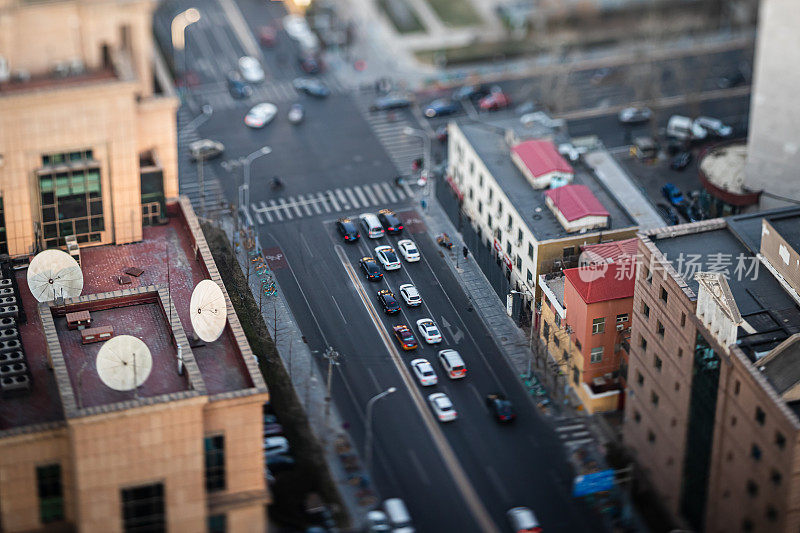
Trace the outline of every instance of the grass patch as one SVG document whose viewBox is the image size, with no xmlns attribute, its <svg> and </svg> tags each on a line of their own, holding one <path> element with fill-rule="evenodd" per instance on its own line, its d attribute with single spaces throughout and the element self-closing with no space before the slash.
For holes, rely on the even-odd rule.
<svg viewBox="0 0 800 533">
<path fill-rule="evenodd" d="M 416 11 L 404 0 L 378 0 L 378 4 L 383 11 L 387 16 L 397 31 L 402 34 L 408 33 L 423 32 L 425 28 L 420 21 Z"/>
<path fill-rule="evenodd" d="M 447 25 L 452 26 L 468 26 L 480 24 L 482 21 L 472 5 L 471 0 L 426 0 L 442 22 Z"/>
<path fill-rule="evenodd" d="M 276 474 L 276 482 L 273 488 L 274 501 L 270 508 L 270 519 L 296 529 L 303 529 L 310 524 L 304 510 L 305 499 L 309 493 L 316 492 L 333 510 L 338 524 L 344 528 L 348 521 L 339 493 L 324 458 L 323 449 L 312 431 L 305 411 L 292 385 L 290 377 L 279 355 L 240 267 L 235 258 L 226 235 L 219 229 L 209 224 L 202 224 L 203 231 L 223 281 L 253 353 L 257 356 L 261 372 L 270 392 L 270 401 L 291 445 L 296 464 L 293 470 Z"/>
</svg>

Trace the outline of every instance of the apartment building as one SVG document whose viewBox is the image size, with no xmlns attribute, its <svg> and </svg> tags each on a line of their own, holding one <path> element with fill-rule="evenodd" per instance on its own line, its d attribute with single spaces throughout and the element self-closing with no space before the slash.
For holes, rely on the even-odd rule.
<svg viewBox="0 0 800 533">
<path fill-rule="evenodd" d="M 117 1 L 62 0 L 51 2 L 0 0 L 0 229 L 0 252 L 20 257 L 39 249 L 64 246 L 66 236 L 75 236 L 80 245 L 136 242 L 142 239 L 142 226 L 163 221 L 166 200 L 178 196 L 176 113 L 178 101 L 171 93 L 171 86 L 153 42 L 151 24 L 155 4 L 149 0 Z"/>
<path fill-rule="evenodd" d="M 632 449 L 639 469 L 649 478 L 669 512 L 688 527 L 711 532 L 794 532 L 800 528 L 800 417 L 798 357 L 800 353 L 800 208 L 792 208 L 683 225 L 641 233 L 639 250 L 641 257 L 634 291 L 633 320 L 623 440 Z"/>
<path fill-rule="evenodd" d="M 166 204 L 170 223 L 144 228 L 142 241 L 122 247 L 112 245 L 80 248 L 80 260 L 84 281 L 82 295 L 61 301 L 37 302 L 29 289 L 25 270 L 13 270 L 6 261 L 2 273 L 19 305 L 15 314 L 1 307 L 0 384 L 0 529 L 9 532 L 38 530 L 96 532 L 173 531 L 249 532 L 267 530 L 266 505 L 271 500 L 266 486 L 262 445 L 262 408 L 270 397 L 188 200 L 182 197 L 178 203 Z M 106 328 L 112 336 L 131 335 L 145 342 L 153 361 L 149 376 L 131 391 L 111 388 L 100 374 L 96 360 L 104 342 L 85 343 L 84 332 L 73 328 L 68 313 L 85 313 L 93 328 Z M 194 337 L 189 305 L 194 285 L 207 278 L 221 286 L 227 307 L 227 321 L 222 335 L 213 342 L 199 341 Z"/>
</svg>

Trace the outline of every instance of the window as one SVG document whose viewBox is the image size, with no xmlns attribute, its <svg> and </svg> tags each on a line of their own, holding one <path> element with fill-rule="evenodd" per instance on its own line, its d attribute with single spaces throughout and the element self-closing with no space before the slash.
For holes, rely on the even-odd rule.
<svg viewBox="0 0 800 533">
<path fill-rule="evenodd" d="M 592 334 L 599 334 L 604 332 L 605 318 L 601 317 L 593 320 L 592 323 Z"/>
<path fill-rule="evenodd" d="M 735 415 L 731 417 L 731 426 L 735 426 L 737 422 L 737 418 Z"/>
<path fill-rule="evenodd" d="M 641 374 L 642 373 L 637 371 L 637 382 L 640 386 L 644 384 L 644 376 Z"/>
<path fill-rule="evenodd" d="M 643 276 L 646 282 L 649 284 L 652 282 L 652 274 L 650 270 L 646 267 L 643 267 Z"/>
<path fill-rule="evenodd" d="M 664 304 L 667 304 L 668 300 L 668 294 L 665 288 L 661 286 L 660 294 L 660 298 Z"/>
<path fill-rule="evenodd" d="M 657 394 L 653 391 L 651 391 L 651 402 L 654 406 L 658 406 L 659 400 L 659 395 Z"/>
<path fill-rule="evenodd" d="M 518 229 L 518 235 L 517 239 L 518 243 L 521 243 L 523 239 L 523 233 L 521 229 Z"/>
<path fill-rule="evenodd" d="M 134 487 L 121 490 L 123 529 L 126 533 L 160 533 L 166 532 L 164 496 L 164 486 L 162 482 L 156 484 Z"/>
<path fill-rule="evenodd" d="M 518 270 L 521 270 L 522 266 L 522 261 L 520 257 L 518 256 L 516 256 L 516 266 Z"/>
<path fill-rule="evenodd" d="M 580 372 L 577 366 L 573 366 L 573 381 L 575 385 L 579 385 L 580 381 Z"/>
<path fill-rule="evenodd" d="M 560 346 L 560 341 L 558 335 L 554 335 L 553 337 L 553 341 L 556 347 Z M 557 314 L 556 317 L 557 318 L 558 318 Z"/>
<path fill-rule="evenodd" d="M 214 515 L 208 516 L 207 523 L 208 529 L 208 533 L 225 533 L 227 530 L 227 518 L 225 514 L 218 515 Z"/>
<path fill-rule="evenodd" d="M 534 258 L 534 249 L 532 244 L 530 243 L 528 243 L 528 255 L 531 260 L 535 259 Z"/>
<path fill-rule="evenodd" d="M 479 186 L 482 187 L 483 187 L 484 182 L 484 178 L 483 174 L 480 174 L 479 177 Z"/>
<path fill-rule="evenodd" d="M 468 190 L 468 195 L 470 200 L 474 199 L 474 192 L 472 187 L 471 186 Z"/>
<path fill-rule="evenodd" d="M 205 460 L 205 473 L 206 487 L 207 491 L 211 492 L 225 489 L 225 465 L 224 442 L 224 436 L 219 435 L 208 437 L 204 438 Z"/>
<path fill-rule="evenodd" d="M 663 364 L 661 358 L 656 355 L 654 355 L 654 367 L 660 372 L 662 369 Z"/>
<path fill-rule="evenodd" d="M 576 339 L 574 342 L 575 342 L 576 349 L 579 351 L 582 351 L 582 346 L 579 340 Z"/>
<path fill-rule="evenodd" d="M 751 448 L 751 456 L 754 460 L 759 461 L 761 458 L 762 453 L 759 447 L 755 444 L 753 444 Z"/>
<path fill-rule="evenodd" d="M 477 208 L 479 214 L 482 214 L 483 205 L 481 201 L 478 201 Z"/>
<path fill-rule="evenodd" d="M 684 327 L 686 322 L 686 315 L 683 311 L 681 314 L 680 325 L 682 327 Z"/>
<path fill-rule="evenodd" d="M 502 201 L 499 201 L 498 203 L 498 207 L 497 212 L 498 216 L 502 214 L 503 210 L 503 205 Z"/>
<path fill-rule="evenodd" d="M 649 318 L 650 310 L 649 306 L 645 303 L 643 303 L 642 306 L 642 314 L 647 318 Z"/>
<path fill-rule="evenodd" d="M 771 481 L 775 486 L 779 486 L 781 483 L 782 479 L 782 475 L 778 470 L 772 469 L 770 477 Z"/>
<path fill-rule="evenodd" d="M 665 331 L 664 325 L 659 321 L 657 321 L 657 332 L 659 336 L 664 337 Z"/>
<path fill-rule="evenodd" d="M 677 357 L 680 358 L 682 358 L 683 354 L 683 352 L 682 348 L 679 348 L 677 353 Z"/>
<path fill-rule="evenodd" d="M 753 524 L 751 520 L 747 518 L 745 518 L 742 523 L 742 530 L 747 533 L 753 531 Z"/>
<path fill-rule="evenodd" d="M 756 407 L 755 418 L 758 423 L 763 426 L 765 422 L 765 413 L 760 407 Z"/>
<path fill-rule="evenodd" d="M 775 443 L 781 450 L 785 448 L 786 440 L 782 433 L 776 431 L 775 438 Z"/>
<path fill-rule="evenodd" d="M 39 503 L 40 520 L 44 524 L 64 520 L 63 495 L 60 463 L 36 467 L 37 487 Z"/>
<path fill-rule="evenodd" d="M 511 230 L 513 226 L 513 222 L 512 217 L 509 213 L 507 220 L 507 227 L 510 231 Z"/>
<path fill-rule="evenodd" d="M 7 238 L 5 225 L 4 210 L 3 200 L 0 196 L 0 254 L 8 254 Z"/>
<path fill-rule="evenodd" d="M 738 380 L 735 382 L 734 389 L 734 394 L 737 395 L 740 393 L 740 383 Z"/>
<path fill-rule="evenodd" d="M 493 223 L 492 215 L 489 213 L 487 213 L 487 223 L 490 229 L 491 230 Z"/>
<path fill-rule="evenodd" d="M 676 381 L 674 387 L 674 389 L 676 392 L 680 390 L 680 383 Z"/>
<path fill-rule="evenodd" d="M 508 241 L 506 247 L 506 253 L 509 257 L 511 255 L 512 251 L 512 246 L 510 241 Z"/>
<path fill-rule="evenodd" d="M 591 353 L 590 358 L 591 363 L 598 363 L 602 361 L 603 353 L 604 349 L 601 345 L 600 347 L 596 347 L 591 349 Z"/>
<path fill-rule="evenodd" d="M 637 424 L 640 423 L 641 419 L 641 416 L 639 412 L 635 410 L 634 411 L 634 420 Z"/>
<path fill-rule="evenodd" d="M 648 440 L 650 443 L 654 443 L 656 439 L 656 437 L 654 433 L 650 430 L 648 430 Z"/>
<path fill-rule="evenodd" d="M 562 251 L 562 254 L 563 258 L 567 258 L 572 256 L 575 255 L 575 250 L 574 246 L 569 246 L 571 247 L 564 247 Z"/>
<path fill-rule="evenodd" d="M 547 340 L 549 340 L 550 332 L 550 325 L 548 322 L 544 322 L 544 329 L 543 327 L 544 338 Z"/>
<path fill-rule="evenodd" d="M 756 497 L 758 493 L 758 486 L 754 481 L 750 480 L 748 480 L 746 487 L 747 493 L 752 497 Z"/>
<path fill-rule="evenodd" d="M 562 321 L 560 315 L 556 314 L 554 314 L 554 320 L 556 324 L 559 328 L 562 326 Z M 553 308 L 553 312 L 555 313 L 555 311 Z"/>
<path fill-rule="evenodd" d="M 76 236 L 79 243 L 99 241 L 105 228 L 102 203 L 100 166 L 98 162 L 86 157 L 84 150 L 81 157 L 71 158 L 66 154 L 43 156 L 43 161 L 49 157 L 52 164 L 61 166 L 53 167 L 46 164 L 38 171 L 41 226 L 45 248 L 52 248 L 64 245 L 64 237 L 72 235 Z M 69 166 L 62 166 L 65 161 L 69 161 Z"/>
<path fill-rule="evenodd" d="M 527 269 L 526 278 L 528 283 L 532 282 L 533 277 L 532 273 L 530 269 Z"/>
<path fill-rule="evenodd" d="M 640 335 L 640 346 L 642 350 L 642 351 L 646 351 L 647 347 L 647 341 L 644 337 Z"/>
<path fill-rule="evenodd" d="M 618 324 L 623 323 L 628 321 L 630 316 L 626 313 L 622 314 L 618 314 L 616 318 L 617 325 Z"/>
<path fill-rule="evenodd" d="M 469 166 L 469 171 L 470 175 L 474 175 L 474 168 L 475 166 L 474 161 L 470 161 Z"/>
<path fill-rule="evenodd" d="M 777 521 L 777 511 L 772 505 L 768 505 L 767 507 L 766 514 L 767 519 L 771 522 L 773 522 Z"/>
<path fill-rule="evenodd" d="M 490 187 L 489 186 L 488 192 L 489 192 L 488 196 L 490 203 L 493 199 L 493 189 Z"/>
</svg>

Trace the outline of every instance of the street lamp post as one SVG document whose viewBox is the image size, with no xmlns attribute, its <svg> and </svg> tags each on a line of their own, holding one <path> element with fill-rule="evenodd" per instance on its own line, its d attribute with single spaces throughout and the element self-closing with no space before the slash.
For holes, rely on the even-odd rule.
<svg viewBox="0 0 800 533">
<path fill-rule="evenodd" d="M 270 146 L 265 146 L 245 157 L 243 166 L 244 170 L 244 182 L 240 189 L 239 195 L 240 203 L 240 208 L 242 203 L 246 209 L 249 204 L 250 196 L 249 192 L 250 178 L 250 167 L 254 160 L 260 157 L 270 154 L 272 150 Z"/>
<path fill-rule="evenodd" d="M 386 390 L 374 396 L 367 402 L 366 411 L 366 424 L 365 447 L 365 464 L 367 472 L 371 472 L 372 450 L 372 412 L 374 404 L 379 400 L 393 393 L 397 390 L 395 387 L 391 387 Z"/>
<path fill-rule="evenodd" d="M 407 136 L 415 136 L 421 138 L 423 141 L 423 167 L 420 179 L 417 183 L 425 187 L 423 194 L 428 197 L 429 193 L 428 185 L 429 177 L 429 169 L 431 154 L 431 140 L 428 134 L 424 131 L 405 126 L 403 129 L 403 134 Z"/>
<path fill-rule="evenodd" d="M 178 67 L 178 52 L 185 50 L 186 34 L 186 30 L 190 25 L 199 21 L 201 17 L 200 11 L 195 8 L 190 8 L 178 14 L 172 19 L 171 26 L 171 36 L 173 51 L 173 67 L 177 73 Z M 185 51 L 184 54 L 184 61 L 183 70 L 184 84 L 186 84 L 186 70 Z"/>
</svg>

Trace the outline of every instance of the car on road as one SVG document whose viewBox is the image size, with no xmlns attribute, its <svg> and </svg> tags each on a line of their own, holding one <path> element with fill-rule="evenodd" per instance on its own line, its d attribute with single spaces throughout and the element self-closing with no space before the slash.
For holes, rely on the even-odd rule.
<svg viewBox="0 0 800 533">
<path fill-rule="evenodd" d="M 336 221 L 336 228 L 342 236 L 343 240 L 350 243 L 358 241 L 360 237 L 356 224 L 348 217 L 342 217 Z"/>
<path fill-rule="evenodd" d="M 401 239 L 397 244 L 399 250 L 404 259 L 408 262 L 419 262 L 421 257 L 418 249 L 413 241 L 409 239 Z"/>
<path fill-rule="evenodd" d="M 679 153 L 672 158 L 670 162 L 670 167 L 672 170 L 681 171 L 685 169 L 691 162 L 693 157 L 691 151 L 684 151 Z"/>
<path fill-rule="evenodd" d="M 458 379 L 466 377 L 466 368 L 463 360 L 458 352 L 452 349 L 440 350 L 438 356 L 440 362 L 447 374 L 452 379 Z"/>
<path fill-rule="evenodd" d="M 205 161 L 219 156 L 225 152 L 225 146 L 220 142 L 207 139 L 201 139 L 192 142 L 188 145 L 190 157 L 192 161 L 196 161 L 201 160 Z"/>
<path fill-rule="evenodd" d="M 482 98 L 479 102 L 479 107 L 484 110 L 492 111 L 499 110 L 506 108 L 511 104 L 511 99 L 501 90 L 491 92 L 489 95 Z"/>
<path fill-rule="evenodd" d="M 289 112 L 287 116 L 288 120 L 292 124 L 300 124 L 303 120 L 305 116 L 305 110 L 302 104 L 296 103 L 291 105 Z"/>
<path fill-rule="evenodd" d="M 385 270 L 389 271 L 392 270 L 397 270 L 401 268 L 401 264 L 394 249 L 388 245 L 381 245 L 374 249 L 376 256 L 383 266 Z"/>
<path fill-rule="evenodd" d="M 359 262 L 363 272 L 368 280 L 375 281 L 379 281 L 382 279 L 383 275 L 376 260 L 371 257 L 362 257 Z"/>
<path fill-rule="evenodd" d="M 430 386 L 438 384 L 438 378 L 432 366 L 429 361 L 423 358 L 412 360 L 410 364 L 414 374 L 422 386 Z"/>
<path fill-rule="evenodd" d="M 365 525 L 367 533 L 388 533 L 392 530 L 385 512 L 378 510 L 372 510 L 367 513 L 366 518 L 366 523 Z"/>
<path fill-rule="evenodd" d="M 422 301 L 421 297 L 418 291 L 414 285 L 409 283 L 399 285 L 399 291 L 401 296 L 409 307 L 414 307 L 421 305 Z"/>
<path fill-rule="evenodd" d="M 378 217 L 372 213 L 363 213 L 358 216 L 363 229 L 369 238 L 374 239 L 380 238 L 384 236 L 384 230 Z"/>
<path fill-rule="evenodd" d="M 227 75 L 227 86 L 230 93 L 235 99 L 242 99 L 250 97 L 253 93 L 252 87 L 246 83 L 239 72 L 233 71 Z"/>
<path fill-rule="evenodd" d="M 434 393 L 428 396 L 428 400 L 435 415 L 436 415 L 440 422 L 446 422 L 455 420 L 457 417 L 457 412 L 455 409 L 453 404 L 447 395 L 443 393 Z"/>
<path fill-rule="evenodd" d="M 274 119 L 277 113 L 277 106 L 271 103 L 260 103 L 250 109 L 245 117 L 244 121 L 246 125 L 252 128 L 262 128 Z"/>
<path fill-rule="evenodd" d="M 370 111 L 375 111 L 392 110 L 406 108 L 411 105 L 411 101 L 408 97 L 397 95 L 388 95 L 376 99 L 370 107 Z"/>
<path fill-rule="evenodd" d="M 678 224 L 679 220 L 673 209 L 669 205 L 662 203 L 657 203 L 656 207 L 659 214 L 665 222 L 669 225 L 674 225 Z"/>
<path fill-rule="evenodd" d="M 453 92 L 452 97 L 454 100 L 477 99 L 485 97 L 490 93 L 490 89 L 483 85 L 466 85 L 457 89 Z"/>
<path fill-rule="evenodd" d="M 501 422 L 511 422 L 516 418 L 516 414 L 510 401 L 502 393 L 493 393 L 486 396 L 486 404 L 489 409 L 497 420 Z"/>
<path fill-rule="evenodd" d="M 642 124 L 650 121 L 652 117 L 652 112 L 650 108 L 646 107 L 628 107 L 621 110 L 618 115 L 619 122 L 625 124 Z"/>
<path fill-rule="evenodd" d="M 378 212 L 378 219 L 386 232 L 390 234 L 400 234 L 404 228 L 402 223 L 395 213 L 388 209 L 383 209 Z"/>
<path fill-rule="evenodd" d="M 725 124 L 718 119 L 712 117 L 700 116 L 695 119 L 694 123 L 706 130 L 711 135 L 721 138 L 729 138 L 733 133 L 733 128 L 730 126 Z"/>
<path fill-rule="evenodd" d="M 245 81 L 252 83 L 259 83 L 265 80 L 265 73 L 259 62 L 256 58 L 249 56 L 243 56 L 238 61 L 239 70 Z"/>
<path fill-rule="evenodd" d="M 397 314 L 400 310 L 400 305 L 394 295 L 389 289 L 384 289 L 377 292 L 377 298 L 383 309 L 386 314 Z"/>
<path fill-rule="evenodd" d="M 393 327 L 393 331 L 396 338 L 405 351 L 417 349 L 418 344 L 411 330 L 407 325 L 402 324 Z"/>
<path fill-rule="evenodd" d="M 392 533 L 414 533 L 413 523 L 409 512 L 403 500 L 399 498 L 390 498 L 383 501 L 383 509 L 392 528 Z"/>
<path fill-rule="evenodd" d="M 263 449 L 266 457 L 287 453 L 290 449 L 288 440 L 284 437 L 281 436 L 265 437 L 263 443 Z"/>
<path fill-rule="evenodd" d="M 518 533 L 541 533 L 542 529 L 533 511 L 526 507 L 516 507 L 508 510 L 506 513 L 507 518 L 511 526 L 512 530 Z"/>
<path fill-rule="evenodd" d="M 277 33 L 274 27 L 270 26 L 263 26 L 258 29 L 258 34 L 259 42 L 264 46 L 270 47 L 276 44 L 277 37 Z"/>
<path fill-rule="evenodd" d="M 460 111 L 461 107 L 455 100 L 438 99 L 429 103 L 424 110 L 424 115 L 428 118 L 434 118 L 454 114 Z"/>
<path fill-rule="evenodd" d="M 417 321 L 416 323 L 422 337 L 428 344 L 434 344 L 442 342 L 442 336 L 438 328 L 433 320 L 429 318 L 424 318 Z"/>
<path fill-rule="evenodd" d="M 308 74 L 317 74 L 322 72 L 323 68 L 323 64 L 321 60 L 315 55 L 311 54 L 305 54 L 298 57 L 298 61 L 300 65 L 301 70 Z"/>
<path fill-rule="evenodd" d="M 322 98 L 328 97 L 331 93 L 330 89 L 320 80 L 304 77 L 300 77 L 293 80 L 293 85 L 296 90 L 303 92 L 311 96 Z"/>
<path fill-rule="evenodd" d="M 697 141 L 704 140 L 707 136 L 707 131 L 701 126 L 688 117 L 679 115 L 672 115 L 669 120 L 666 129 L 666 136 L 680 140 L 689 141 Z"/>
<path fill-rule="evenodd" d="M 671 183 L 666 183 L 661 190 L 663 195 L 669 204 L 676 207 L 686 203 L 686 201 L 682 193 L 679 188 L 675 185 Z"/>
</svg>

